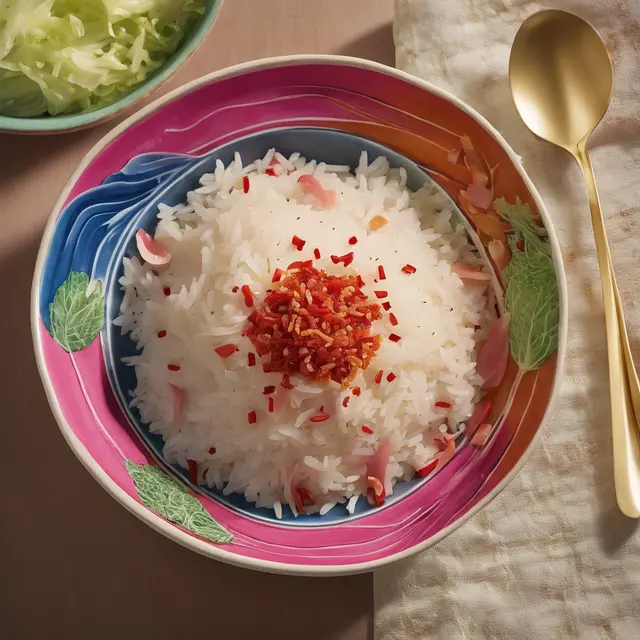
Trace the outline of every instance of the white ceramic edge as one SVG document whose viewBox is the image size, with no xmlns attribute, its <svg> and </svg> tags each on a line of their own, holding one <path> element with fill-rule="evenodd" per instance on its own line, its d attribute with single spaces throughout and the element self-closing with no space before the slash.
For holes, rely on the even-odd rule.
<svg viewBox="0 0 640 640">
<path fill-rule="evenodd" d="M 203 76 L 168 93 L 129 117 L 105 135 L 84 157 L 67 182 L 51 213 L 43 235 L 36 262 L 31 295 L 31 327 L 37 364 L 53 414 L 68 444 L 83 465 L 108 493 L 133 514 L 159 532 L 183 546 L 209 557 L 244 568 L 289 575 L 314 576 L 341 576 L 367 572 L 409 557 L 434 545 L 454 531 L 482 509 L 508 485 L 523 467 L 541 438 L 557 400 L 559 386 L 563 376 L 568 320 L 567 285 L 559 243 L 551 219 L 537 190 L 523 168 L 519 158 L 502 136 L 483 116 L 448 92 L 410 74 L 375 62 L 353 57 L 332 55 L 291 55 L 260 59 L 226 68 Z M 476 121 L 503 147 L 531 193 L 548 231 L 560 294 L 560 317 L 556 374 L 550 400 L 537 432 L 517 463 L 501 482 L 467 513 L 429 539 L 408 549 L 377 560 L 357 564 L 341 565 L 299 565 L 260 560 L 226 551 L 223 545 L 217 546 L 197 539 L 171 524 L 131 497 L 112 480 L 95 462 L 64 418 L 45 368 L 40 335 L 39 298 L 41 273 L 54 226 L 63 204 L 80 174 L 100 151 L 128 127 L 177 97 L 212 81 L 265 68 L 301 63 L 324 64 L 344 64 L 391 75 L 432 93 L 452 103 Z"/>
</svg>

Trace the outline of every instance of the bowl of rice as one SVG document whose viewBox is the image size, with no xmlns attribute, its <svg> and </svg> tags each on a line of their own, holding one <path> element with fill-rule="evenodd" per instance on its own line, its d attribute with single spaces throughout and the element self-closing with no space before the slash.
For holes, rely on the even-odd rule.
<svg viewBox="0 0 640 640">
<path fill-rule="evenodd" d="M 222 4 L 222 0 L 114 0 L 108 3 L 73 0 L 19 0 L 0 4 L 0 23 L 2 30 L 0 41 L 0 131 L 27 134 L 63 133 L 93 126 L 110 119 L 131 107 L 167 81 L 186 61 L 202 42 L 212 27 Z"/>
<path fill-rule="evenodd" d="M 457 528 L 503 489 L 523 465 L 545 426 L 561 375 L 566 335 L 566 285 L 557 240 L 544 206 L 513 151 L 489 123 L 451 95 L 416 78 L 372 62 L 336 56 L 293 56 L 249 63 L 211 74 L 168 94 L 116 127 L 82 161 L 59 199 L 45 232 L 34 278 L 32 320 L 35 352 L 52 410 L 67 441 L 86 468 L 123 506 L 164 535 L 206 556 L 240 566 L 288 574 L 337 575 L 367 571 L 428 548 Z"/>
</svg>

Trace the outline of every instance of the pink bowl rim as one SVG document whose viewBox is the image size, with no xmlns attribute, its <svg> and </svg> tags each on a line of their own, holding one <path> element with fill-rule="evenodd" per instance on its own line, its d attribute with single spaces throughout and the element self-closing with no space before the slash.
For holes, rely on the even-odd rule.
<svg viewBox="0 0 640 640">
<path fill-rule="evenodd" d="M 49 217 L 38 252 L 31 289 L 31 328 L 37 365 L 52 412 L 67 443 L 86 469 L 108 493 L 131 513 L 160 533 L 179 544 L 200 554 L 232 565 L 267 572 L 290 575 L 326 577 L 365 573 L 410 557 L 433 546 L 457 529 L 488 504 L 514 479 L 531 455 L 541 438 L 557 401 L 560 384 L 563 377 L 568 321 L 567 282 L 558 239 L 553 224 L 539 193 L 523 168 L 520 159 L 496 128 L 479 113 L 449 92 L 410 74 L 376 62 L 348 56 L 311 54 L 264 58 L 224 68 L 191 81 L 162 96 L 126 119 L 102 137 L 83 158 L 66 183 Z M 47 371 L 39 330 L 39 294 L 42 269 L 55 224 L 63 206 L 76 181 L 92 160 L 114 139 L 135 123 L 187 92 L 214 81 L 264 69 L 305 63 L 342 65 L 357 67 L 395 77 L 433 94 L 449 102 L 472 118 L 488 132 L 505 151 L 532 195 L 549 235 L 560 294 L 560 317 L 556 372 L 550 399 L 537 432 L 516 464 L 499 484 L 465 514 L 430 538 L 403 551 L 375 560 L 357 564 L 341 565 L 310 565 L 288 564 L 245 557 L 198 539 L 174 526 L 132 498 L 111 479 L 95 461 L 73 431 L 63 415 Z"/>
</svg>

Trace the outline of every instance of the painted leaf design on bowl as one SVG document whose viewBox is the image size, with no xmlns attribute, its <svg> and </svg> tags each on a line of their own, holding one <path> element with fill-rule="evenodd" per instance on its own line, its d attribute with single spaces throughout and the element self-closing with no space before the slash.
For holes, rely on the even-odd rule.
<svg viewBox="0 0 640 640">
<path fill-rule="evenodd" d="M 514 206 L 501 199 L 494 202 L 495 210 L 513 226 L 513 232 L 508 239 L 512 257 L 504 272 L 507 289 L 505 304 L 505 311 L 511 314 L 510 337 L 511 354 L 522 372 L 538 369 L 547 358 L 557 349 L 559 325 L 559 290 L 549 243 L 544 228 L 536 226 L 528 204 L 523 205 L 518 198 Z"/>
<path fill-rule="evenodd" d="M 51 335 L 62 348 L 69 352 L 78 351 L 91 344 L 102 328 L 104 320 L 104 298 L 101 280 L 90 282 L 89 276 L 83 272 L 71 271 L 65 281 L 57 290 L 49 309 L 51 322 L 50 327 Z"/>
<path fill-rule="evenodd" d="M 224 544 L 229 543 L 234 539 L 233 535 L 213 519 L 198 500 L 187 492 L 186 488 L 158 468 L 150 465 L 139 465 L 127 459 L 124 464 L 129 474 L 132 478 L 137 492 L 143 504 L 164 518 L 179 525 L 201 537 L 218 544 Z"/>
</svg>

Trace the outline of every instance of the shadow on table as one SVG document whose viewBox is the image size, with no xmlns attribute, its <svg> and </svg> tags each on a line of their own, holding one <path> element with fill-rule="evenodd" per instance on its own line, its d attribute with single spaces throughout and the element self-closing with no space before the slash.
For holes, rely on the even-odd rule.
<svg viewBox="0 0 640 640">
<path fill-rule="evenodd" d="M 393 27 L 391 21 L 367 33 L 343 47 L 335 53 L 342 55 L 351 56 L 372 60 L 391 66 L 395 66 L 395 48 L 393 38 Z"/>
</svg>

